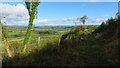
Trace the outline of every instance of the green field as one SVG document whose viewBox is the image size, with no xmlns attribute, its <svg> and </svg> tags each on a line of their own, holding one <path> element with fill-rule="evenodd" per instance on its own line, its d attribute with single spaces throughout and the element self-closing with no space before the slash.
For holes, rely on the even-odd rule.
<svg viewBox="0 0 120 68">
<path fill-rule="evenodd" d="M 3 56 L 3 66 L 114 66 L 119 65 L 119 56 L 118 52 L 119 46 L 118 47 L 119 36 L 115 33 L 119 33 L 120 24 L 119 26 L 118 22 L 120 21 L 113 21 L 111 24 L 111 19 L 109 22 L 105 24 L 101 24 L 100 26 L 85 26 L 67 27 L 39 27 L 35 28 L 35 26 L 32 30 L 31 36 L 25 54 L 22 53 L 23 41 L 26 31 L 27 28 L 23 27 L 7 26 L 7 32 L 6 30 L 7 37 L 9 44 L 12 48 L 14 55 L 14 57 L 10 58 L 7 55 L 4 45 L 3 44 L 4 49 L 2 54 Z M 38 46 L 38 37 L 40 37 L 40 43 Z M 59 42 L 60 39 L 63 42 Z M 64 37 L 65 37 L 65 39 L 61 39 Z M 113 24 L 116 23 L 118 24 Z M 83 29 L 84 27 L 84 31 Z"/>
<path fill-rule="evenodd" d="M 38 47 L 36 48 L 41 48 L 45 47 L 48 43 L 59 43 L 59 40 L 62 34 L 63 34 L 70 31 L 71 28 L 61 28 L 53 27 L 55 28 L 47 27 L 49 28 L 43 27 L 36 27 L 38 28 L 33 28 L 29 42 L 30 43 L 28 43 L 30 48 L 34 48 Z M 7 29 L 6 33 L 9 44 L 14 47 L 15 51 L 16 52 L 20 52 L 18 51 L 22 49 L 16 49 L 23 46 L 22 43 L 23 45 L 23 40 L 25 36 L 26 30 L 28 28 L 24 27 L 19 27 L 11 26 L 7 26 L 6 29 Z M 38 37 L 40 37 L 40 43 L 38 46 Z M 28 49 L 30 50 L 32 49 Z"/>
</svg>

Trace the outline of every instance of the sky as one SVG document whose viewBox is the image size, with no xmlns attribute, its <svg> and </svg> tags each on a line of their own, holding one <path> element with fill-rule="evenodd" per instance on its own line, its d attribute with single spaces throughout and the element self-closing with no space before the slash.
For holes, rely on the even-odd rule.
<svg viewBox="0 0 120 68">
<path fill-rule="evenodd" d="M 39 0 L 42 2 L 118 2 L 120 0 Z M 23 2 L 23 0 L 0 0 L 0 2 Z M 30 0 L 25 0 L 28 1 L 32 1 Z M 36 0 L 32 0 L 34 1 Z"/>
<path fill-rule="evenodd" d="M 80 24 L 80 22 L 75 20 L 79 17 L 81 17 L 85 15 L 89 18 L 88 19 L 86 23 L 86 25 L 99 25 L 103 22 L 101 21 L 106 21 L 107 19 L 111 17 L 115 17 L 115 15 L 118 11 L 118 0 L 109 0 L 109 2 L 101 2 L 103 1 L 103 0 L 100 2 L 99 2 L 100 0 L 90 0 L 86 0 L 86 2 L 53 2 L 55 1 L 51 2 L 41 2 L 39 6 L 38 7 L 38 12 L 37 17 L 34 21 L 34 25 L 37 26 L 45 26 L 50 25 L 54 26 L 59 25 L 71 26 L 75 25 L 75 23 L 76 21 L 79 26 Z M 8 25 L 9 25 L 27 26 L 28 22 L 29 16 L 24 2 L 0 2 L 0 9 L 3 9 L 1 10 L 0 11 L 0 15 L 7 17 L 4 19 L 2 19 L 2 22 L 5 22 L 7 26 Z M 74 0 L 76 1 L 78 0 Z"/>
</svg>

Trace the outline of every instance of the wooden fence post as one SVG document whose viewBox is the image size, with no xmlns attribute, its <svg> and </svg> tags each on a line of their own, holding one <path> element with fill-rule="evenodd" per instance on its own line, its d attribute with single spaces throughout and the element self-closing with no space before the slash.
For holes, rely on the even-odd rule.
<svg viewBox="0 0 120 68">
<path fill-rule="evenodd" d="M 38 38 L 38 46 L 40 46 L 40 35 Z"/>
<path fill-rule="evenodd" d="M 60 45 L 60 43 L 61 39 L 59 39 L 58 44 L 59 47 Z"/>
</svg>

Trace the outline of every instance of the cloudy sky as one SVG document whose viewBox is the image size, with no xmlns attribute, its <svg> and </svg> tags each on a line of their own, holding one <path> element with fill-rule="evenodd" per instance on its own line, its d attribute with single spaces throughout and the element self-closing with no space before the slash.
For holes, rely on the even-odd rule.
<svg viewBox="0 0 120 68">
<path fill-rule="evenodd" d="M 109 0 L 111 2 L 99 2 L 100 0 L 84 0 L 89 2 L 41 2 L 39 6 L 38 7 L 38 12 L 37 19 L 35 19 L 34 24 L 34 25 L 38 26 L 39 24 L 39 26 L 52 25 L 74 25 L 74 22 L 76 22 L 76 18 L 79 17 L 81 17 L 85 15 L 88 16 L 88 21 L 87 19 L 86 25 L 97 25 L 101 24 L 102 21 L 106 21 L 107 19 L 111 17 L 115 17 L 116 12 L 117 14 L 118 9 L 118 5 L 117 1 L 119 0 Z M 0 14 L 1 16 L 5 16 L 6 18 L 1 20 L 4 22 L 8 25 L 22 25 L 27 26 L 28 24 L 28 18 L 29 18 L 27 10 L 25 6 L 24 2 L 0 2 Z M 78 0 L 74 0 L 76 1 Z M 109 1 L 107 0 L 105 0 L 107 1 Z M 102 1 L 104 0 L 101 0 Z"/>
</svg>

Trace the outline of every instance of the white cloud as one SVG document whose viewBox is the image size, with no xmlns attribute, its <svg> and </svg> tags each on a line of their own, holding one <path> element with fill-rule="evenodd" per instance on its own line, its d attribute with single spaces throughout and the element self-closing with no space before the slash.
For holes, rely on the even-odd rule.
<svg viewBox="0 0 120 68">
<path fill-rule="evenodd" d="M 38 2 L 38 0 L 0 0 L 0 2 L 25 2 L 23 1 L 30 2 Z M 42 0 L 40 0 L 40 1 L 41 1 Z"/>
<path fill-rule="evenodd" d="M 5 16 L 4 22 L 5 21 L 7 23 L 11 23 L 16 22 L 16 25 L 18 21 L 21 22 L 19 21 L 24 21 L 28 20 L 29 17 L 28 14 L 27 10 L 25 6 L 21 4 L 14 5 L 8 4 L 0 4 L 0 10 L 1 8 L 0 13 L 1 16 Z"/>
<path fill-rule="evenodd" d="M 67 18 L 64 18 L 63 21 L 76 21 L 77 19 L 77 17 L 71 17 Z"/>
<path fill-rule="evenodd" d="M 88 23 L 94 23 L 92 24 L 97 23 L 101 23 L 107 20 L 105 19 L 107 18 L 103 18 L 98 16 L 99 17 L 93 18 L 88 20 Z"/>
<path fill-rule="evenodd" d="M 48 19 L 41 19 L 43 20 L 38 20 L 39 23 L 44 23 L 48 22 Z"/>
<path fill-rule="evenodd" d="M 108 15 L 104 15 L 102 16 L 98 16 L 94 18 L 88 18 L 88 20 L 86 20 L 86 24 L 90 23 L 94 23 L 92 24 L 96 23 L 100 23 L 107 20 L 108 19 L 103 17 L 108 17 Z M 76 23 L 74 22 L 79 23 L 81 22 L 76 19 L 79 17 L 68 17 L 70 18 L 65 18 L 62 20 L 69 23 L 73 22 L 71 23 Z"/>
<path fill-rule="evenodd" d="M 110 15 L 105 14 L 107 15 L 98 16 L 94 18 L 89 18 L 89 16 L 87 21 L 86 19 L 86 23 L 100 23 L 107 20 L 110 16 Z M 71 17 L 67 18 L 64 18 L 63 21 L 70 22 L 70 21 L 74 23 L 75 22 L 80 22 L 76 19 L 79 17 Z"/>
<path fill-rule="evenodd" d="M 100 17 L 96 17 L 95 20 L 96 22 L 100 22 L 104 21 L 104 19 Z"/>
<path fill-rule="evenodd" d="M 118 2 L 120 0 L 41 0 L 41 2 Z"/>
</svg>

